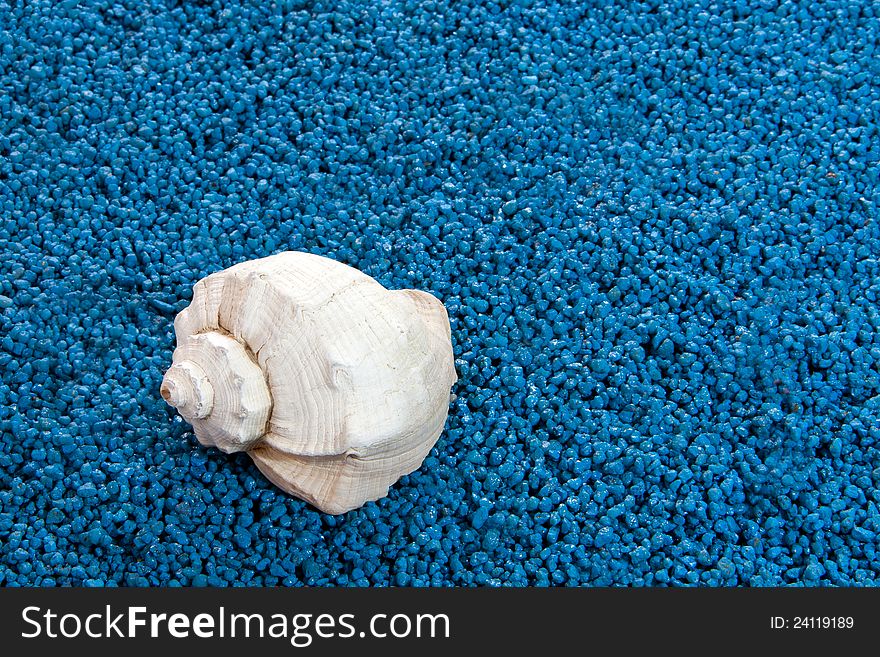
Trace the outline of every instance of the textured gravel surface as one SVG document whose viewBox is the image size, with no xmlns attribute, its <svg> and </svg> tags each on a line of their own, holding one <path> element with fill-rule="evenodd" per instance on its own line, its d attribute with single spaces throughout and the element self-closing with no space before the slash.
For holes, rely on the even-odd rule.
<svg viewBox="0 0 880 657">
<path fill-rule="evenodd" d="M 878 584 L 880 363 L 878 179 L 880 152 L 880 9 L 870 2 L 717 2 L 369 1 L 0 1 L 0 585 L 679 585 Z M 315 252 L 356 266 L 389 287 L 426 288 L 445 302 L 451 319 L 459 380 L 446 431 L 422 468 L 393 487 L 389 497 L 340 517 L 324 515 L 271 487 L 245 455 L 229 456 L 202 447 L 157 391 L 174 346 L 172 318 L 191 298 L 191 284 L 211 271 L 287 249 Z"/>
</svg>

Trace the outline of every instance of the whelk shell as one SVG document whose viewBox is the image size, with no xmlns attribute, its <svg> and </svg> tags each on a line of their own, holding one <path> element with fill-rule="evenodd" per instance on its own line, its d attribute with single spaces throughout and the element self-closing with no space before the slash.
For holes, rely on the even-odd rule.
<svg viewBox="0 0 880 657">
<path fill-rule="evenodd" d="M 429 293 L 413 290 L 390 291 L 364 273 L 331 259 L 300 252 L 287 252 L 239 264 L 201 279 L 193 288 L 193 300 L 174 320 L 177 345 L 160 389 L 162 397 L 192 425 L 198 441 L 228 453 L 246 451 L 266 477 L 278 487 L 328 513 L 340 514 L 382 497 L 400 477 L 417 469 L 442 433 L 448 411 L 451 386 L 456 382 L 448 316 L 443 304 Z"/>
</svg>

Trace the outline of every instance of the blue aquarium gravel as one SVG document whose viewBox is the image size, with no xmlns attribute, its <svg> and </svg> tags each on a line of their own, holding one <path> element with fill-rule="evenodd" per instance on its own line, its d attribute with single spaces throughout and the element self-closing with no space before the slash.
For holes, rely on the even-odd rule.
<svg viewBox="0 0 880 657">
<path fill-rule="evenodd" d="M 795 1 L 547 2 L 540 0 L 216 0 L 0 0 L 0 585 L 867 585 L 880 583 L 880 450 L 880 264 L 880 5 L 862 0 Z M 388 287 L 429 289 L 448 306 L 459 378 L 446 430 L 422 468 L 392 487 L 389 497 L 337 518 L 322 514 L 268 484 L 247 457 L 205 449 L 157 392 L 174 346 L 172 322 L 198 278 L 241 261 L 291 249 L 325 255 L 358 267 Z"/>
</svg>

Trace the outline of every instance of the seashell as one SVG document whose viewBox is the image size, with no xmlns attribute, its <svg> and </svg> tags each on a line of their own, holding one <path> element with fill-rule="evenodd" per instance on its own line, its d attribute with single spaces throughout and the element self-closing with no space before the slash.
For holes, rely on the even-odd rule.
<svg viewBox="0 0 880 657">
<path fill-rule="evenodd" d="M 443 430 L 448 411 L 451 387 L 456 381 L 448 317 L 443 304 L 429 293 L 415 290 L 390 291 L 364 273 L 331 259 L 300 252 L 287 252 L 239 264 L 211 275 L 194 284 L 192 301 L 174 320 L 177 345 L 160 389 L 162 397 L 191 424 L 200 443 L 228 452 L 246 451 L 264 475 L 278 487 L 328 513 L 340 514 L 387 495 L 389 486 L 421 465 Z"/>
</svg>

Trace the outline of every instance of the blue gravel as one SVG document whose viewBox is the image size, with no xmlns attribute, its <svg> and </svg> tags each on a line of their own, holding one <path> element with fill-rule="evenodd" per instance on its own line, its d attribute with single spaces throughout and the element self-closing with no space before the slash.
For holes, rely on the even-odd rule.
<svg viewBox="0 0 880 657">
<path fill-rule="evenodd" d="M 0 9 L 0 585 L 751 585 L 880 584 L 880 456 L 877 441 L 880 424 L 880 190 L 880 6 L 860 1 L 545 2 L 541 0 L 119 1 L 5 0 Z M 356 266 L 390 287 L 423 287 L 445 301 L 451 318 L 459 381 L 446 432 L 422 468 L 393 487 L 390 497 L 338 518 L 324 515 L 268 485 L 247 457 L 205 450 L 157 392 L 173 348 L 172 321 L 200 277 L 234 263 L 288 249 L 320 253 Z"/>
</svg>

